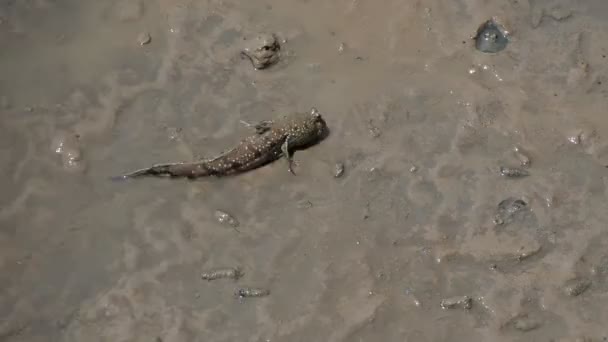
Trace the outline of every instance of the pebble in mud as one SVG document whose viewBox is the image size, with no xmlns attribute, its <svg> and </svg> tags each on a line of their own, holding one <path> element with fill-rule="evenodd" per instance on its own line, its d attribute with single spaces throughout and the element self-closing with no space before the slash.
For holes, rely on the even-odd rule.
<svg viewBox="0 0 608 342">
<path fill-rule="evenodd" d="M 214 215 L 217 221 L 221 224 L 229 226 L 235 228 L 239 227 L 240 224 L 238 220 L 233 216 L 225 212 L 220 210 L 215 210 Z"/>
<path fill-rule="evenodd" d="M 281 46 L 276 35 L 267 33 L 262 33 L 257 36 L 247 44 L 247 46 L 241 51 L 241 55 L 249 59 L 256 70 L 260 70 L 265 69 L 279 62 Z"/>
<path fill-rule="evenodd" d="M 448 309 L 461 308 L 465 310 L 467 310 L 471 309 L 472 305 L 472 298 L 469 296 L 455 296 L 457 297 L 453 297 L 447 298 L 442 300 L 440 304 L 443 309 Z"/>
<path fill-rule="evenodd" d="M 56 135 L 52 142 L 52 150 L 61 156 L 62 164 L 64 169 L 71 172 L 83 172 L 86 168 L 86 164 L 83 158 L 80 143 L 80 137 L 78 134 L 67 132 L 61 132 Z"/>
<path fill-rule="evenodd" d="M 152 38 L 148 32 L 143 32 L 138 35 L 137 40 L 138 44 L 142 46 L 150 43 Z"/>
<path fill-rule="evenodd" d="M 507 34 L 506 30 L 492 19 L 487 21 L 480 26 L 475 37 L 475 45 L 476 49 L 484 53 L 496 53 L 501 51 L 507 46 L 508 42 Z"/>
<path fill-rule="evenodd" d="M 253 297 L 263 297 L 268 296 L 270 293 L 269 289 L 250 287 L 246 287 L 237 289 L 236 294 L 240 299 L 244 298 Z"/>
<path fill-rule="evenodd" d="M 591 280 L 584 278 L 574 278 L 565 282 L 563 289 L 565 293 L 569 296 L 575 297 L 581 294 L 587 290 L 591 285 Z"/>
<path fill-rule="evenodd" d="M 516 214 L 520 212 L 527 207 L 527 203 L 520 199 L 511 198 L 511 197 L 501 201 L 498 205 L 497 210 L 493 221 L 495 225 L 503 225 L 509 223 Z"/>
<path fill-rule="evenodd" d="M 345 171 L 345 167 L 344 163 L 338 162 L 340 163 L 336 163 L 334 169 L 334 176 L 335 178 L 339 178 L 343 176 Z"/>
<path fill-rule="evenodd" d="M 238 268 L 230 267 L 224 268 L 219 268 L 208 271 L 202 273 L 201 278 L 204 280 L 210 281 L 218 279 L 228 279 L 237 280 L 243 275 L 242 271 Z"/>
<path fill-rule="evenodd" d="M 518 178 L 525 177 L 529 175 L 529 172 L 523 169 L 510 167 L 501 166 L 500 169 L 500 175 L 509 178 Z"/>
<path fill-rule="evenodd" d="M 582 132 L 577 132 L 577 133 L 569 135 L 567 138 L 567 139 L 571 144 L 578 145 L 581 143 L 582 139 L 581 140 L 582 134 Z"/>
</svg>

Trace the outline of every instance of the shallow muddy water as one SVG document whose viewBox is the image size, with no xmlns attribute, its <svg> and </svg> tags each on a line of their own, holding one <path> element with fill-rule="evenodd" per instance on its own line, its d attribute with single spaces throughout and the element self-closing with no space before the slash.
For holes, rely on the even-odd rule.
<svg viewBox="0 0 608 342">
<path fill-rule="evenodd" d="M 0 341 L 417 341 L 604 341 L 608 336 L 608 189 L 608 79 L 608 5 L 603 1 L 515 0 L 503 1 L 293 0 L 289 1 L 183 0 L 5 0 L 0 3 L 0 308 Z M 257 122 L 314 107 L 320 111 L 332 132 L 322 143 L 294 154 L 296 176 L 289 173 L 283 160 L 236 177 L 184 180 L 146 178 L 115 182 L 109 178 L 156 163 L 216 156 L 253 132 L 243 122 Z M 275 33 L 281 43 L 279 62 L 257 71 L 239 53 L 261 32 Z M 508 45 L 493 55 L 476 50 L 473 38 L 482 23 L 493 18 L 508 32 Z"/>
</svg>

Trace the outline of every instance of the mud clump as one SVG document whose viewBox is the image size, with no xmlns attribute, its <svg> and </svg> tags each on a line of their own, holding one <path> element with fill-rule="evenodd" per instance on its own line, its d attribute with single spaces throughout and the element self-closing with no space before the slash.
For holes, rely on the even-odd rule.
<svg viewBox="0 0 608 342">
<path fill-rule="evenodd" d="M 137 41 L 140 46 L 142 46 L 146 45 L 150 43 L 152 39 L 149 33 L 147 32 L 143 32 L 139 34 L 137 38 Z"/>
<path fill-rule="evenodd" d="M 264 288 L 245 287 L 243 288 L 239 288 L 235 293 L 240 299 L 252 297 L 265 297 L 269 295 L 270 291 L 269 290 Z"/>
<path fill-rule="evenodd" d="M 279 61 L 281 47 L 278 39 L 275 34 L 263 33 L 257 36 L 247 44 L 247 45 L 241 52 L 242 56 L 250 60 L 254 69 L 259 70 L 265 69 L 275 64 Z"/>
<path fill-rule="evenodd" d="M 469 296 L 455 296 L 457 297 L 453 297 L 447 298 L 442 300 L 440 304 L 443 309 L 451 309 L 460 308 L 464 310 L 467 310 L 471 309 L 472 305 L 472 298 Z"/>
<path fill-rule="evenodd" d="M 522 149 L 521 147 L 517 146 L 515 146 L 513 150 L 514 153 L 516 158 L 517 158 L 520 163 L 522 167 L 530 167 L 531 163 L 531 159 L 527 152 Z"/>
<path fill-rule="evenodd" d="M 72 132 L 59 132 L 53 139 L 51 145 L 52 151 L 61 156 L 62 166 L 66 171 L 79 173 L 86 171 L 86 164 L 83 155 L 80 140 L 80 135 Z"/>
<path fill-rule="evenodd" d="M 223 268 L 218 268 L 204 272 L 202 273 L 201 278 L 204 280 L 210 281 L 220 279 L 229 279 L 236 280 L 240 278 L 243 274 L 239 268 L 233 267 L 227 267 Z"/>
<path fill-rule="evenodd" d="M 501 166 L 500 169 L 500 175 L 507 178 L 520 178 L 524 177 L 529 176 L 529 172 L 521 168 L 517 168 L 511 167 Z"/>
<path fill-rule="evenodd" d="M 591 281 L 586 278 L 574 278 L 565 282 L 563 289 L 565 293 L 569 296 L 574 297 L 578 296 L 588 290 L 591 285 Z"/>
</svg>

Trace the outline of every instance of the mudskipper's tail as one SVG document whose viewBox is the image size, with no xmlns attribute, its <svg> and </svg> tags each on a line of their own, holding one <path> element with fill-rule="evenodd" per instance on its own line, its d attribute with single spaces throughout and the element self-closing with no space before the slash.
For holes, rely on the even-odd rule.
<svg viewBox="0 0 608 342">
<path fill-rule="evenodd" d="M 164 177 L 174 177 L 196 178 L 210 175 L 209 171 L 202 163 L 167 163 L 165 164 L 158 164 L 151 167 L 138 170 L 119 176 L 112 177 L 113 180 L 121 180 L 145 176 Z"/>
</svg>

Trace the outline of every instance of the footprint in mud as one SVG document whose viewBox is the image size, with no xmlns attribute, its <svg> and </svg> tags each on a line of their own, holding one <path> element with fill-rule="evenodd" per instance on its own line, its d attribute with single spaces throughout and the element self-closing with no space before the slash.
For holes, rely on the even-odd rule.
<svg viewBox="0 0 608 342">
<path fill-rule="evenodd" d="M 495 216 L 493 221 L 495 225 L 499 226 L 508 224 L 513 221 L 520 212 L 527 208 L 527 203 L 523 200 L 510 197 L 499 203 L 496 212 Z"/>
<path fill-rule="evenodd" d="M 523 332 L 528 332 L 537 329 L 542 326 L 543 323 L 541 319 L 535 315 L 527 314 L 528 313 L 523 313 L 515 316 L 510 319 L 503 324 L 502 328 L 510 330 L 517 330 Z"/>
<path fill-rule="evenodd" d="M 475 37 L 475 45 L 476 49 L 484 53 L 496 53 L 501 51 L 506 48 L 508 41 L 507 37 L 508 33 L 503 27 L 492 19 L 482 24 L 479 28 Z"/>
</svg>

